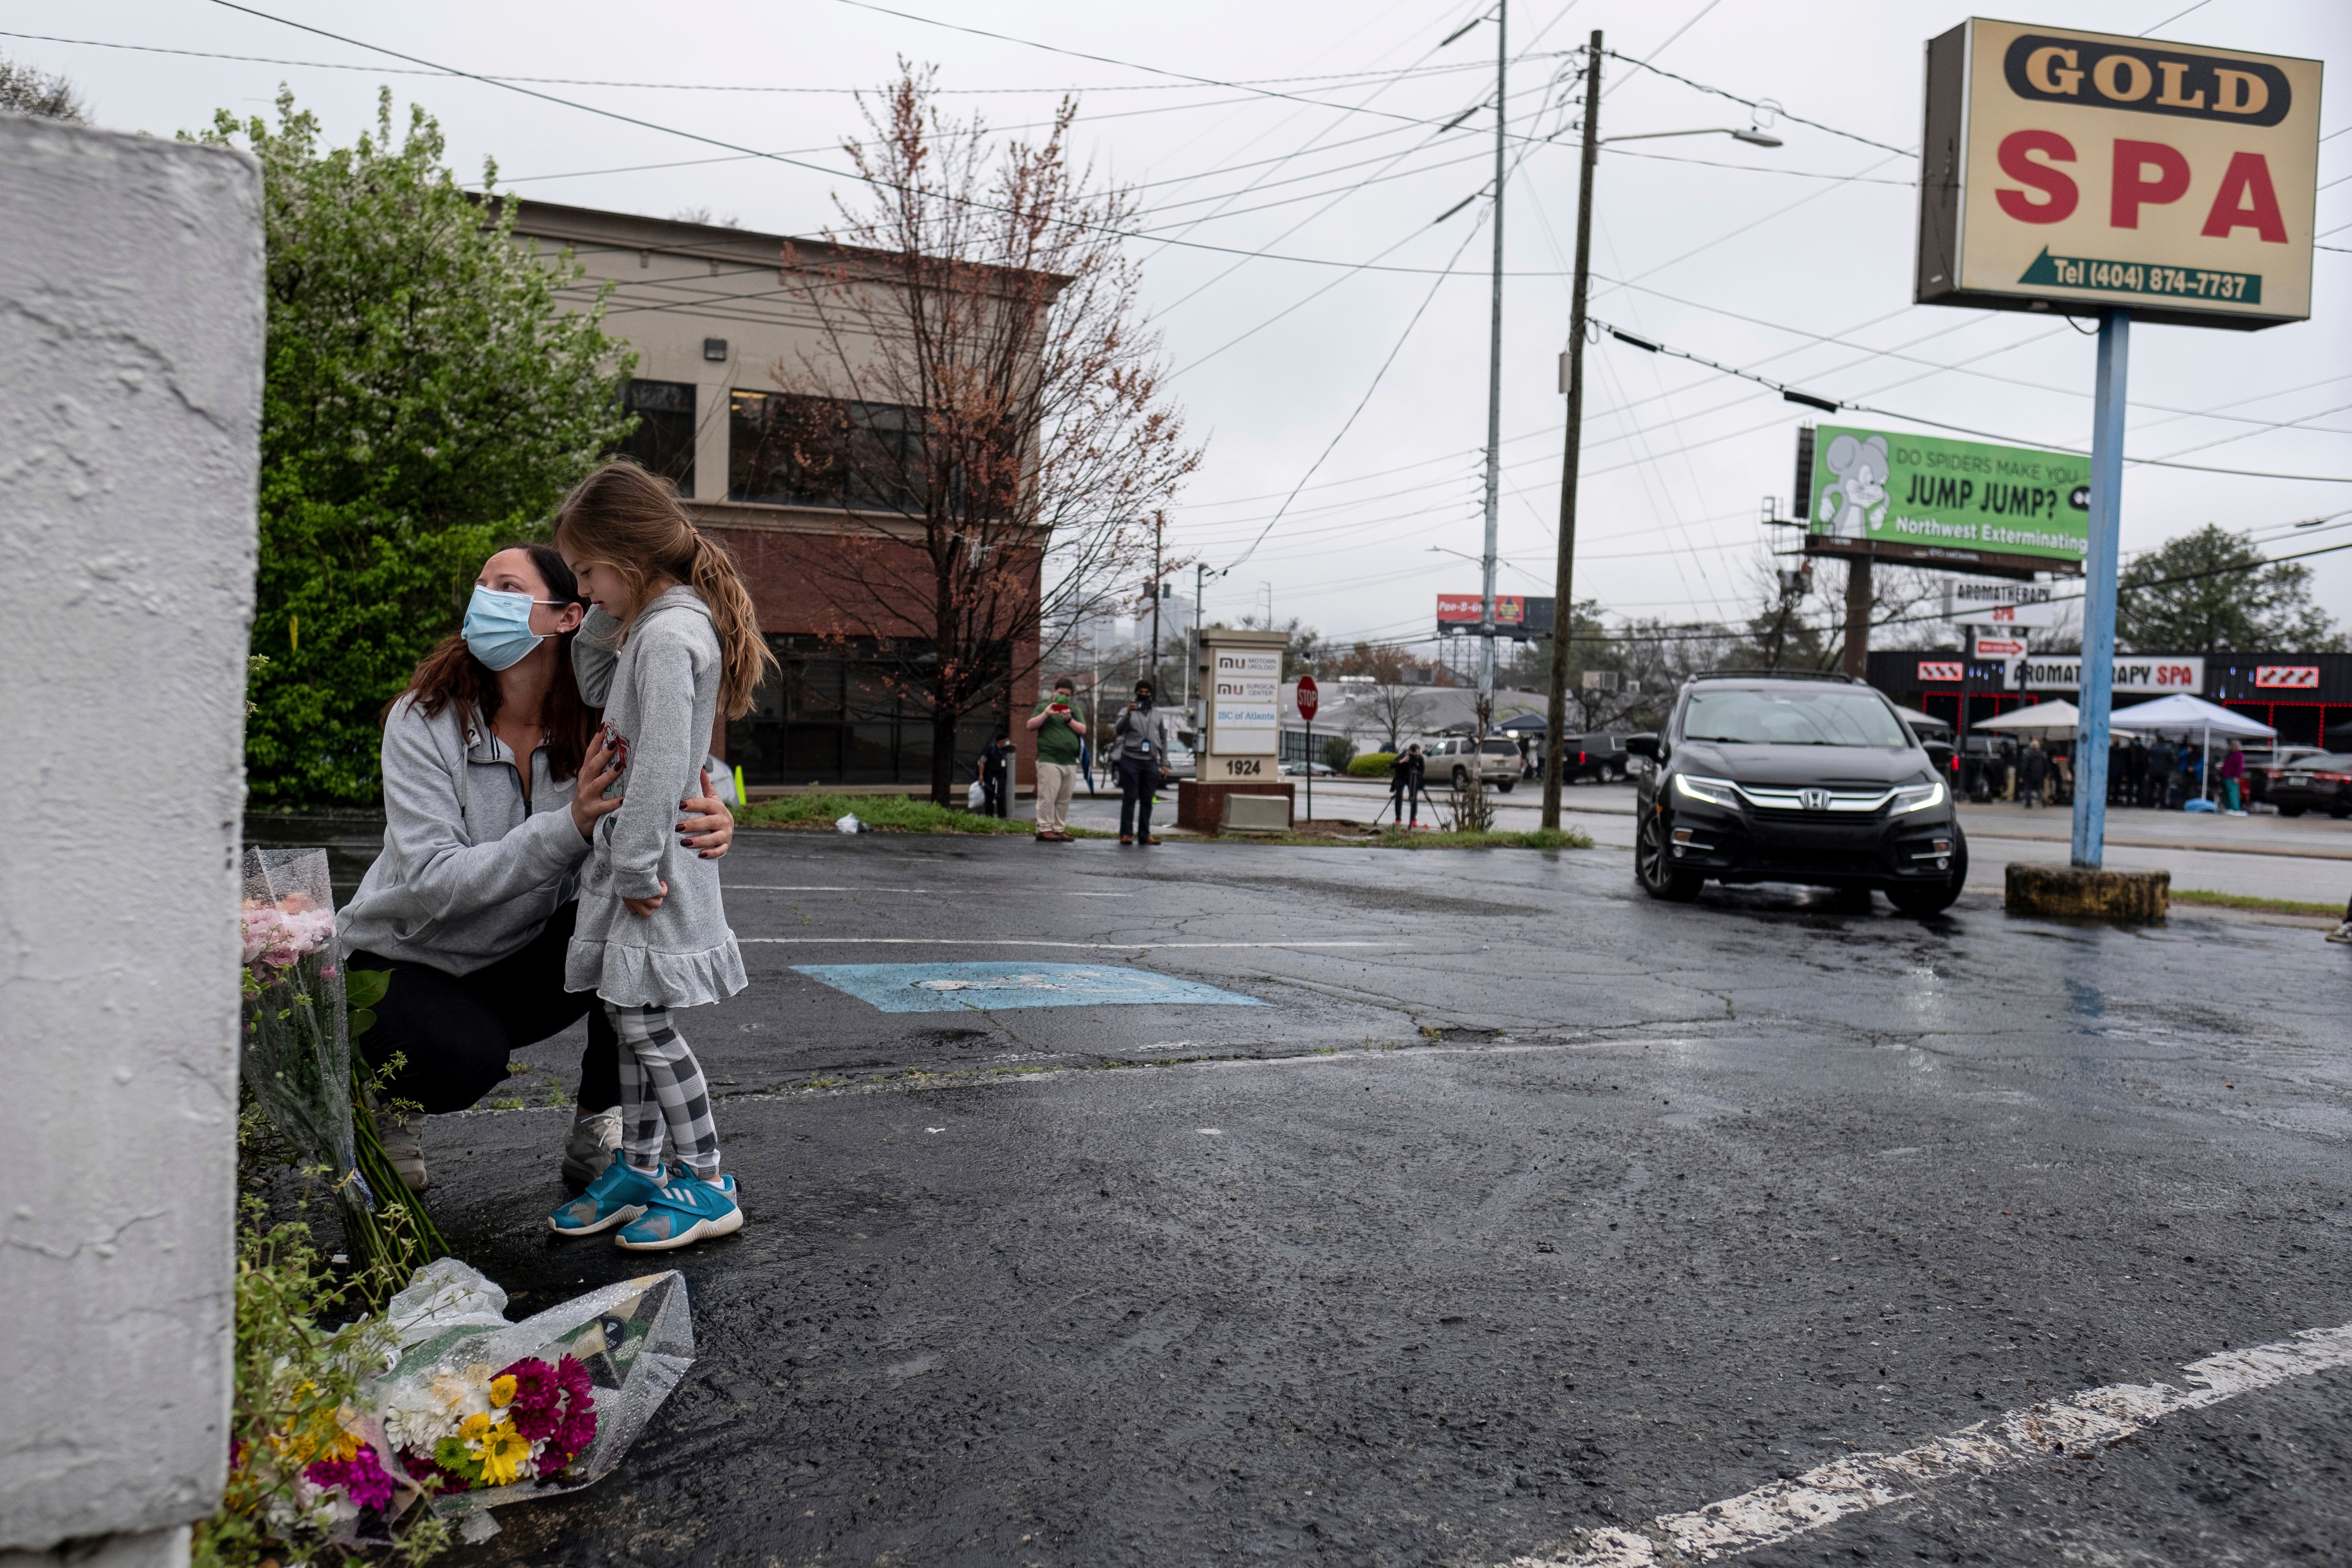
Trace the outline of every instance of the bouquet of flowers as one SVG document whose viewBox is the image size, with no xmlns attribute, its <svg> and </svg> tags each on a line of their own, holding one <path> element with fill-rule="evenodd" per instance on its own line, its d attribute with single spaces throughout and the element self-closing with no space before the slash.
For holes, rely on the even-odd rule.
<svg viewBox="0 0 2352 1568">
<path fill-rule="evenodd" d="M 411 1266 L 446 1249 L 429 1216 L 393 1171 L 368 1117 L 354 1118 L 356 1072 L 350 1045 L 352 1015 L 338 945 L 328 858 L 324 849 L 248 848 L 244 860 L 242 984 L 246 1001 L 241 1075 L 268 1121 L 304 1166 L 330 1173 L 352 1255 L 363 1265 Z M 360 975 L 368 1003 L 382 997 L 385 976 Z"/>
<path fill-rule="evenodd" d="M 505 1293 L 467 1266 L 445 1258 L 425 1268 L 386 1310 L 402 1344 L 398 1363 L 367 1390 L 384 1447 L 405 1479 L 430 1489 L 436 1512 L 467 1520 L 468 1538 L 478 1539 L 495 1527 L 479 1511 L 509 1501 L 578 1489 L 608 1474 L 692 1363 L 694 1345 L 685 1281 L 672 1271 L 602 1288 L 513 1324 L 504 1318 Z"/>
<path fill-rule="evenodd" d="M 231 1468 L 222 1512 L 199 1526 L 199 1560 L 226 1565 L 338 1561 L 326 1542 L 394 1549 L 417 1562 L 452 1529 L 476 1542 L 497 1531 L 488 1508 L 588 1486 L 612 1470 L 693 1362 L 693 1335 L 684 1279 L 672 1271 L 604 1287 L 516 1323 L 504 1317 L 505 1293 L 471 1268 L 446 1257 L 420 1269 L 383 1310 L 325 1331 L 353 1286 L 325 1272 L 300 1224 L 244 1233 L 238 1280 L 238 1368 Z"/>
</svg>

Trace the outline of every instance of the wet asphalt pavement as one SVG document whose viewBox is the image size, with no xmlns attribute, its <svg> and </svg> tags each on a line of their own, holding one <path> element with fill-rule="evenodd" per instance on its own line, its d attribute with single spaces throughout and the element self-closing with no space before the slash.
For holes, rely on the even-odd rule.
<svg viewBox="0 0 2352 1568">
<path fill-rule="evenodd" d="M 1622 852 L 1422 852 L 746 833 L 726 868 L 751 988 L 680 1020 L 720 1096 L 717 1119 L 751 1221 L 738 1237 L 674 1256 L 689 1279 L 701 1359 L 618 1473 L 583 1494 L 501 1511 L 505 1532 L 454 1560 L 470 1563 L 1492 1564 L 1548 1560 L 1858 1452 L 1890 1451 L 2097 1384 L 2157 1382 L 2214 1352 L 2352 1322 L 2352 954 L 2305 929 L 2188 911 L 2150 931 L 2013 920 L 1979 894 L 1924 924 L 1786 888 L 1708 892 L 1693 907 L 1643 900 Z M 2352 1370 L 2338 1367 L 2164 1419 L 2127 1440 L 1942 1486 L 1740 1556 L 1741 1563 L 2352 1562 Z M 566 1110 L 526 1108 L 433 1119 L 434 1205 L 455 1247 L 536 1310 L 646 1260 L 543 1232 Z M 1117 965 L 1214 985 L 1269 1006 L 1166 1004 L 886 1013 L 793 966 L 963 962 Z M 509 1090 L 535 1107 L 571 1082 L 576 1038 L 531 1048 Z"/>
</svg>

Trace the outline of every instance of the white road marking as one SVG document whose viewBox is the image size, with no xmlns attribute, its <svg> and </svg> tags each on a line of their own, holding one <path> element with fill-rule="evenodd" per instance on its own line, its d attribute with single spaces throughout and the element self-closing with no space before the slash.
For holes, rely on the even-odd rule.
<svg viewBox="0 0 2352 1568">
<path fill-rule="evenodd" d="M 1231 949 L 1394 948 L 1408 945 L 1402 942 L 1341 941 L 1206 942 L 1125 942 L 1055 941 L 1037 939 L 964 939 L 855 937 L 826 938 L 803 937 L 738 937 L 739 944 L 887 945 L 949 945 L 1015 946 L 1126 952 L 1151 949 Z"/>
<path fill-rule="evenodd" d="M 2204 1384 L 2184 1390 L 2167 1384 L 2108 1385 L 1996 1416 L 1898 1454 L 1859 1453 L 1686 1514 L 1659 1516 L 1646 1531 L 1604 1530 L 1590 1534 L 1582 1550 L 1560 1558 L 1517 1557 L 1508 1568 L 1651 1568 L 1666 1561 L 1713 1561 L 1777 1543 L 1852 1515 L 1906 1500 L 1920 1489 L 1956 1478 L 1977 1477 L 2120 1441 L 2168 1415 L 2201 1408 L 2299 1376 L 2352 1364 L 2352 1326 L 2299 1331 L 2293 1340 L 2222 1352 L 2184 1367 L 2184 1382 Z"/>
<path fill-rule="evenodd" d="M 722 884 L 722 891 L 751 891 L 921 893 L 966 890 L 927 887 L 803 885 Z M 1055 887 L 1038 887 L 1016 889 L 1034 892 L 1051 892 L 1059 897 L 1092 898 L 1128 898 L 1137 896 L 1134 892 L 1079 891 Z M 1002 891 L 1005 889 L 994 889 L 975 890 Z"/>
</svg>

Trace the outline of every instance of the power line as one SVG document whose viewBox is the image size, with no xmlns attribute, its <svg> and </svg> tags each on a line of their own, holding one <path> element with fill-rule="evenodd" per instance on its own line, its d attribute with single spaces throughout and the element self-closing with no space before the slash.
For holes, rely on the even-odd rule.
<svg viewBox="0 0 2352 1568">
<path fill-rule="evenodd" d="M 446 75 L 474 80 L 590 114 L 835 179 L 849 179 L 878 186 L 884 184 L 849 171 L 807 163 L 788 155 L 762 151 L 694 132 L 547 93 L 522 85 L 443 65 L 226 0 L 210 0 L 224 8 L 427 67 Z M 1306 258 L 1144 234 L 1130 230 L 1065 218 L 1054 220 L 1067 226 L 1124 238 L 1150 239 L 1156 243 L 1245 258 L 1409 275 L 1445 277 L 1455 275 L 1449 269 L 1367 264 L 1334 258 Z M 960 197 L 946 198 L 990 211 L 1004 211 L 993 204 Z M 1548 270 L 1506 273 L 1513 277 L 1557 277 L 1562 274 Z M 844 4 L 860 4 L 863 0 L 838 0 Z"/>
<path fill-rule="evenodd" d="M 1904 156 L 1916 156 L 1917 149 L 1901 147 L 1852 132 L 1793 113 L 1778 104 L 1747 98 L 1655 66 L 1644 59 L 1636 59 L 1611 48 L 1606 51 L 1612 57 L 1653 73 L 1679 82 L 1696 90 L 1727 100 L 1759 111 L 1769 110 L 1779 117 L 1849 140 Z"/>
<path fill-rule="evenodd" d="M 294 59 L 0 30 L 0 37 L 131 52 L 385 75 L 459 76 L 442 68 L 402 68 L 371 65 Z M 480 79 L 544 85 L 597 86 L 634 89 L 781 95 L 851 96 L 872 89 L 852 88 L 661 82 L 499 74 Z M 954 96 L 1073 95 L 1080 93 L 1183 90 L 1190 83 L 1175 82 L 1164 84 L 1119 84 L 1070 87 L 939 89 L 940 93 Z M 1237 89 L 1274 83 L 1328 81 L 1341 84 L 1354 79 L 1416 74 L 1433 76 L 1484 68 L 1476 64 L 1456 64 L 1426 68 L 1408 68 L 1402 72 L 1364 71 L 1243 79 L 1228 85 Z"/>
<path fill-rule="evenodd" d="M 1246 83 L 1197 76 L 1162 68 L 1075 49 L 900 10 L 866 0 L 836 0 L 836 3 L 894 16 L 919 24 L 1164 77 L 1196 85 L 1230 89 L 1243 89 Z M 1417 123 L 1429 123 L 1424 119 L 1332 102 L 1291 93 L 1263 89 L 1260 96 L 1285 100 L 1313 107 L 1370 114 Z"/>
<path fill-rule="evenodd" d="M 1668 355 L 1782 393 L 1784 399 L 1832 413 L 1850 410 L 1902 419 L 1991 440 L 2085 457 L 2089 455 L 2070 447 L 2027 442 L 2019 437 L 1853 402 L 1819 396 L 1768 378 L 1619 329 L 1594 317 L 1595 323 L 1614 337 L 1645 352 Z M 2160 467 L 2230 475 L 2319 482 L 2352 483 L 2352 477 L 2294 474 L 2180 463 L 2162 458 L 2125 457 L 2124 461 L 2138 466 Z"/>
<path fill-rule="evenodd" d="M 1444 276 L 1435 280 L 1374 375 L 1362 398 L 1276 511 L 1273 514 L 1248 548 L 1223 570 L 1229 571 L 1245 562 L 1276 525 L 1299 492 L 1356 422 L 1445 280 Z M 1472 225 L 1448 264 L 1447 274 L 1476 235 L 1484 223 Z"/>
</svg>

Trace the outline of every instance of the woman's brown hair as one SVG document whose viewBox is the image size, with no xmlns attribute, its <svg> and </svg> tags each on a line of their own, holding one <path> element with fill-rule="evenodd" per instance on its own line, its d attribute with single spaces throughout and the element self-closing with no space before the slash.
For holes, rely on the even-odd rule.
<svg viewBox="0 0 2352 1568">
<path fill-rule="evenodd" d="M 460 633 L 452 633 L 416 666 L 406 692 L 427 718 L 435 718 L 455 702 L 462 714 L 487 731 L 494 724 L 502 699 L 496 674 L 474 657 Z M 541 714 L 551 777 L 558 782 L 576 777 L 585 759 L 592 717 L 578 687 L 570 653 L 572 632 L 558 635 L 554 672 L 544 699 Z M 525 551 L 547 585 L 549 599 L 584 605 L 570 565 L 547 543 L 518 543 L 500 547 Z"/>
<path fill-rule="evenodd" d="M 617 459 L 604 465 L 575 487 L 558 510 L 553 536 L 576 559 L 612 566 L 630 584 L 633 616 L 645 606 L 646 584 L 656 576 L 666 576 L 694 588 L 709 610 L 721 649 L 720 712 L 729 719 L 740 718 L 751 709 L 755 688 L 777 661 L 759 629 L 755 607 L 727 550 L 697 530 L 667 484 L 632 462 Z"/>
</svg>

